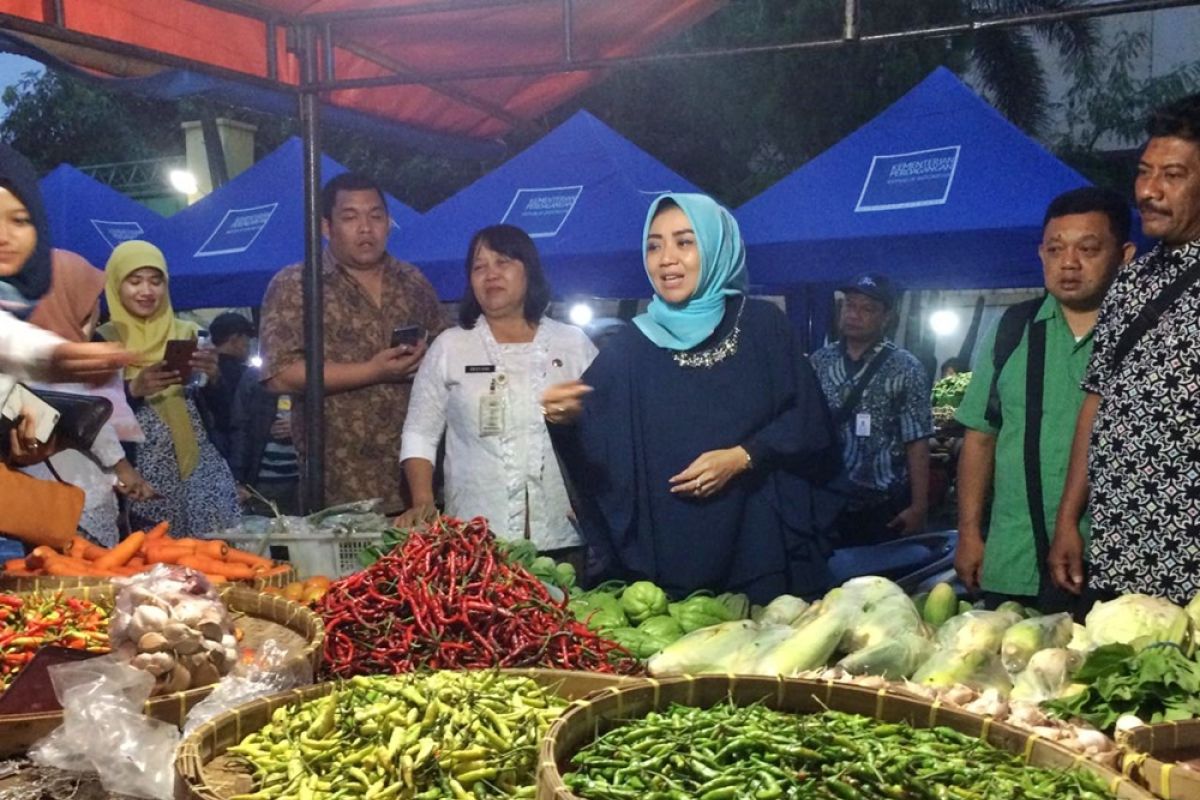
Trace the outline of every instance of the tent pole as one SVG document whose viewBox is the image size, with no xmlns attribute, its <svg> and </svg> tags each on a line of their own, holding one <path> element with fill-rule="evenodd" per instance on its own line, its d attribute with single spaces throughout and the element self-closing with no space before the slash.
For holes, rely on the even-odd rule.
<svg viewBox="0 0 1200 800">
<path fill-rule="evenodd" d="M 305 259 L 303 271 L 303 294 L 306 378 L 305 383 L 305 451 L 302 502 L 308 513 L 324 508 L 325 464 L 323 287 L 321 280 L 322 262 L 319 197 L 320 189 L 320 101 L 315 85 L 318 75 L 318 53 L 316 32 L 311 25 L 299 29 L 298 45 L 301 74 L 299 109 L 303 147 L 303 166 L 305 222 Z"/>
<path fill-rule="evenodd" d="M 858 29 L 859 17 L 858 0 L 845 0 L 845 13 L 844 22 L 843 39 L 847 41 L 852 41 L 858 38 Z"/>
</svg>

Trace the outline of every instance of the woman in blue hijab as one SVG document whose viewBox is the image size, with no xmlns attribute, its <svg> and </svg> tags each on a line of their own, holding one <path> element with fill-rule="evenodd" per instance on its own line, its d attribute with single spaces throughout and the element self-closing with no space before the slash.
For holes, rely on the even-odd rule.
<svg viewBox="0 0 1200 800">
<path fill-rule="evenodd" d="M 603 349 L 580 381 L 550 388 L 543 397 L 543 410 L 575 492 L 574 506 L 585 537 L 603 564 L 601 577 L 652 580 L 677 597 L 699 589 L 742 592 L 761 604 L 783 593 L 815 596 L 827 588 L 828 531 L 838 502 L 818 485 L 837 472 L 837 445 L 822 394 L 791 333 L 787 319 L 773 304 L 748 298 L 745 253 L 737 223 L 726 209 L 702 194 L 666 194 L 651 204 L 644 228 L 644 265 L 655 295 L 644 315 Z"/>
</svg>

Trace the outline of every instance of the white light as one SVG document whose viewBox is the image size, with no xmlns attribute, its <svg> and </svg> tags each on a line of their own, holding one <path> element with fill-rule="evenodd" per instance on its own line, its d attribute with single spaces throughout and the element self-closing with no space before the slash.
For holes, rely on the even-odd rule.
<svg viewBox="0 0 1200 800">
<path fill-rule="evenodd" d="M 947 336 L 954 333 L 958 328 L 960 321 L 959 314 L 953 310 L 942 310 L 934 311 L 929 318 L 929 324 L 934 333 L 939 336 Z"/>
<path fill-rule="evenodd" d="M 589 325 L 592 321 L 594 317 L 594 313 L 591 307 L 586 303 L 576 303 L 571 308 L 569 312 L 569 318 L 572 323 L 578 326 L 583 327 Z"/>
<path fill-rule="evenodd" d="M 248 361 L 249 366 L 257 369 L 262 367 L 263 363 L 263 359 L 259 356 L 256 355 L 251 357 Z"/>
<path fill-rule="evenodd" d="M 198 190 L 198 185 L 197 180 L 194 174 L 187 170 L 181 169 L 172 169 L 168 174 L 168 179 L 173 188 L 182 194 L 189 195 L 195 194 Z"/>
</svg>

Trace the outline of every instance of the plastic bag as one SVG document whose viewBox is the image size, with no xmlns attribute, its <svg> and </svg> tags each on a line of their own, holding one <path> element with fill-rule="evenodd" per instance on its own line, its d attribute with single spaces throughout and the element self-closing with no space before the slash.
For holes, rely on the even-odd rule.
<svg viewBox="0 0 1200 800">
<path fill-rule="evenodd" d="M 1074 624 L 1069 613 L 1060 613 L 1022 620 L 1014 624 L 1004 632 L 1001 644 L 1001 657 L 1004 668 L 1014 675 L 1024 669 L 1034 654 L 1048 648 L 1063 648 L 1072 640 Z"/>
<path fill-rule="evenodd" d="M 837 665 L 852 675 L 877 675 L 892 680 L 901 680 L 909 677 L 931 656 L 935 648 L 932 641 L 917 633 L 902 633 L 894 638 L 879 642 L 851 653 L 840 660 Z"/>
<path fill-rule="evenodd" d="M 901 594 L 888 596 L 865 608 L 853 618 L 839 646 L 840 652 L 851 653 L 895 640 L 902 637 L 915 636 L 926 638 L 928 629 L 915 605 L 909 597 Z"/>
<path fill-rule="evenodd" d="M 184 731 L 185 736 L 197 727 L 216 715 L 257 698 L 311 684 L 313 680 L 311 665 L 307 660 L 293 658 L 292 653 L 272 639 L 264 642 L 251 662 L 241 663 L 218 683 L 207 697 L 191 709 L 185 718 Z"/>
<path fill-rule="evenodd" d="M 970 651 L 982 651 L 998 653 L 1005 631 L 1022 618 L 1015 613 L 1008 611 L 996 611 L 974 610 L 952 617 L 938 629 L 935 640 L 940 650 L 965 652 Z"/>
<path fill-rule="evenodd" d="M 154 676 L 120 662 L 116 656 L 110 655 L 79 662 L 51 666 L 49 672 L 56 694 L 63 708 L 63 724 L 31 749 L 29 758 L 38 764 L 63 770 L 97 772 L 105 790 L 111 793 L 166 800 L 174 796 L 173 758 L 181 736 L 175 725 L 143 716 L 142 709 L 154 686 Z"/>
<path fill-rule="evenodd" d="M 1079 669 L 1085 657 L 1079 652 L 1060 647 L 1040 650 L 1030 658 L 1025 669 L 1016 677 L 1011 695 L 1011 699 L 1039 703 L 1071 693 L 1072 686 L 1071 677 Z"/>
<path fill-rule="evenodd" d="M 1011 680 L 1001 664 L 997 652 L 979 649 L 964 651 L 952 649 L 942 649 L 937 651 L 919 667 L 911 679 L 915 683 L 937 688 L 949 688 L 959 683 L 981 692 L 994 688 L 1002 697 L 1007 697 L 1012 687 Z"/>
</svg>

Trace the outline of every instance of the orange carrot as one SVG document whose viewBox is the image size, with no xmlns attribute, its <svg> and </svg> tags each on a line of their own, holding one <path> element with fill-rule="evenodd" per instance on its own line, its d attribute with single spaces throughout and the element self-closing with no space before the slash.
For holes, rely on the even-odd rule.
<svg viewBox="0 0 1200 800">
<path fill-rule="evenodd" d="M 269 558 L 264 557 L 231 547 L 225 555 L 225 560 L 231 563 L 238 563 L 247 565 L 257 569 L 261 569 L 268 570 L 274 567 L 274 562 Z"/>
<path fill-rule="evenodd" d="M 32 571 L 43 569 L 50 560 L 58 558 L 66 558 L 45 544 L 37 547 L 25 557 L 25 562 L 26 568 Z"/>
<path fill-rule="evenodd" d="M 147 542 L 162 540 L 166 539 L 169 529 L 169 522 L 163 521 L 158 524 L 145 534 Z"/>
<path fill-rule="evenodd" d="M 195 551 L 194 546 L 187 544 L 176 544 L 169 542 L 155 542 L 146 548 L 145 559 L 147 564 L 163 563 L 174 564 L 182 557 L 194 555 Z"/>
<path fill-rule="evenodd" d="M 255 575 L 252 569 L 244 565 L 227 563 L 199 555 L 181 557 L 178 562 L 182 566 L 189 567 L 210 575 L 219 575 L 234 580 L 252 579 Z"/>
<path fill-rule="evenodd" d="M 140 556 L 135 556 L 127 562 L 126 566 L 134 566 L 140 569 L 144 569 L 147 563 L 144 557 Z"/>
<path fill-rule="evenodd" d="M 6 572 L 23 571 L 27 570 L 26 563 L 26 559 L 22 557 L 6 560 L 4 568 Z"/>
<path fill-rule="evenodd" d="M 93 561 L 107 553 L 108 549 L 95 544 L 80 536 L 76 535 L 73 539 L 64 549 L 64 554 L 70 557 L 83 560 Z"/>
<path fill-rule="evenodd" d="M 197 542 L 195 552 L 199 555 L 222 561 L 226 560 L 226 555 L 229 551 L 229 547 L 223 540 L 202 540 Z"/>
<path fill-rule="evenodd" d="M 223 576 L 205 573 L 205 576 L 212 585 L 219 585 L 228 583 L 229 579 Z"/>
<path fill-rule="evenodd" d="M 115 546 L 104 555 L 94 561 L 95 566 L 101 569 L 110 569 L 123 566 L 141 549 L 146 537 L 145 533 L 139 531 L 132 534 Z"/>
</svg>

